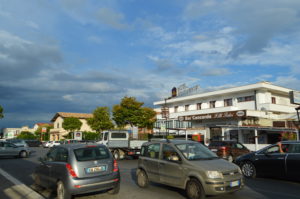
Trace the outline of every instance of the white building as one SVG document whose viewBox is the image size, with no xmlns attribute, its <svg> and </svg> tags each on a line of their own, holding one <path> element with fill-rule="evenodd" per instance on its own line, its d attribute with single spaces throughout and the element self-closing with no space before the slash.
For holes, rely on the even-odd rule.
<svg viewBox="0 0 300 199">
<path fill-rule="evenodd" d="M 154 102 L 154 105 L 158 106 L 158 112 L 155 133 L 165 133 L 166 131 L 170 134 L 188 134 L 199 133 L 203 135 L 206 144 L 212 139 L 238 140 L 252 150 L 257 150 L 269 144 L 274 143 L 282 139 L 298 139 L 297 127 L 296 105 L 290 103 L 289 93 L 291 89 L 273 85 L 268 82 L 259 82 L 259 83 L 209 92 L 199 93 L 199 87 L 188 88 L 184 85 L 172 89 L 172 97 L 166 99 L 161 101 Z"/>
<path fill-rule="evenodd" d="M 75 113 L 57 112 L 51 120 L 52 123 L 53 121 L 54 128 L 52 129 L 50 129 L 50 140 L 59 140 L 64 139 L 68 136 L 69 132 L 63 128 L 63 123 L 65 118 L 78 118 L 82 124 L 80 129 L 78 129 L 78 131 L 83 132 L 85 131 L 94 132 L 88 124 L 87 121 L 88 118 L 92 118 L 93 116 L 93 114 L 81 113 Z"/>
<path fill-rule="evenodd" d="M 19 134 L 20 135 L 21 132 L 29 132 L 34 133 L 34 129 L 30 128 L 28 127 L 30 126 L 23 126 L 20 128 L 4 128 L 3 131 L 3 138 L 8 139 L 16 138 Z"/>
</svg>

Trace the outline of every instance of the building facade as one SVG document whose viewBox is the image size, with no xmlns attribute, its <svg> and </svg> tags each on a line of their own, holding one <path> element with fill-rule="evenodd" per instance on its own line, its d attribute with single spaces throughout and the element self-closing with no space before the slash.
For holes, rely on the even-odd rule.
<svg viewBox="0 0 300 199">
<path fill-rule="evenodd" d="M 56 140 L 66 139 L 67 135 L 68 137 L 69 132 L 63 128 L 63 123 L 65 118 L 69 118 L 73 117 L 74 118 L 78 118 L 82 123 L 82 125 L 80 129 L 77 130 L 81 132 L 85 131 L 94 132 L 88 124 L 87 121 L 88 118 L 92 118 L 93 116 L 93 114 L 81 113 L 73 113 L 59 112 L 55 114 L 56 115 L 52 118 L 51 122 L 53 122 L 54 128 L 52 129 L 50 129 L 50 139 L 51 141 Z"/>
<path fill-rule="evenodd" d="M 191 134 L 198 133 L 203 136 L 205 144 L 208 144 L 210 140 L 237 140 L 244 144 L 251 150 L 257 150 L 269 144 L 282 140 L 298 139 L 298 125 L 296 113 L 296 105 L 290 103 L 289 93 L 293 90 L 271 84 L 268 82 L 259 82 L 259 83 L 226 89 L 209 92 L 199 93 L 199 87 L 188 88 L 184 85 L 180 87 L 172 89 L 172 96 L 164 100 L 155 102 L 154 105 L 158 106 L 157 111 L 158 113 L 154 131 L 157 134 L 166 132 L 169 134 Z"/>
</svg>

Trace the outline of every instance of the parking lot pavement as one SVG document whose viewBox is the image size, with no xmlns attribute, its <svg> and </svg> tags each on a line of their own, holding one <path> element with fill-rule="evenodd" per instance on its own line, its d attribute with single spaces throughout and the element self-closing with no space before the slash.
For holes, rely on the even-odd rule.
<svg viewBox="0 0 300 199">
<path fill-rule="evenodd" d="M 4 170 L 0 169 L 0 198 L 3 199 L 44 199 L 44 197 L 43 197 L 32 189 L 27 186 L 6 172 Z"/>
</svg>

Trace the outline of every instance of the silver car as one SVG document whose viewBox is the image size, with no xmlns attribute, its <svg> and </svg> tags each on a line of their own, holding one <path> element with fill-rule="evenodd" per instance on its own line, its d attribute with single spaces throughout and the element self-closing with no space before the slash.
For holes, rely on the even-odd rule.
<svg viewBox="0 0 300 199">
<path fill-rule="evenodd" d="M 108 190 L 108 193 L 113 194 L 118 194 L 120 187 L 120 175 L 118 165 L 116 160 L 114 160 L 112 155 L 105 145 L 73 144 L 63 145 L 55 146 L 49 150 L 45 157 L 40 158 L 40 165 L 36 167 L 33 177 L 36 185 L 43 187 L 57 190 L 57 199 L 69 199 L 73 195 L 88 193 L 99 191 Z"/>
<path fill-rule="evenodd" d="M 5 141 L 0 141 L 0 156 L 9 156 L 25 158 L 29 156 L 31 151 L 30 150 L 29 148 L 25 147 L 19 147 L 12 143 Z"/>
<path fill-rule="evenodd" d="M 156 141 L 143 144 L 140 157 L 139 158 L 137 172 L 136 171 L 138 185 L 143 188 L 147 186 L 150 181 L 167 185 L 179 188 L 186 190 L 188 198 L 193 199 L 201 199 L 205 198 L 205 195 L 218 195 L 237 191 L 241 189 L 244 185 L 243 177 L 238 166 L 225 160 L 219 158 L 216 154 L 212 152 L 206 147 L 198 142 L 181 140 L 164 140 L 160 141 Z"/>
</svg>

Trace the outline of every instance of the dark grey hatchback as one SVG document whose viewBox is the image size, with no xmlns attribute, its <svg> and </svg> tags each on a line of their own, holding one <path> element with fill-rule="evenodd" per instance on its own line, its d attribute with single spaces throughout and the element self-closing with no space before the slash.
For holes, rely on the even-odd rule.
<svg viewBox="0 0 300 199">
<path fill-rule="evenodd" d="M 74 195 L 99 191 L 108 190 L 108 193 L 113 194 L 118 194 L 120 187 L 120 175 L 118 165 L 116 161 L 106 146 L 102 145 L 74 144 L 67 145 L 62 145 L 51 148 L 45 157 L 40 158 L 40 165 L 37 167 L 33 176 L 36 185 L 43 187 L 57 190 L 57 199 L 69 199 Z"/>
</svg>

